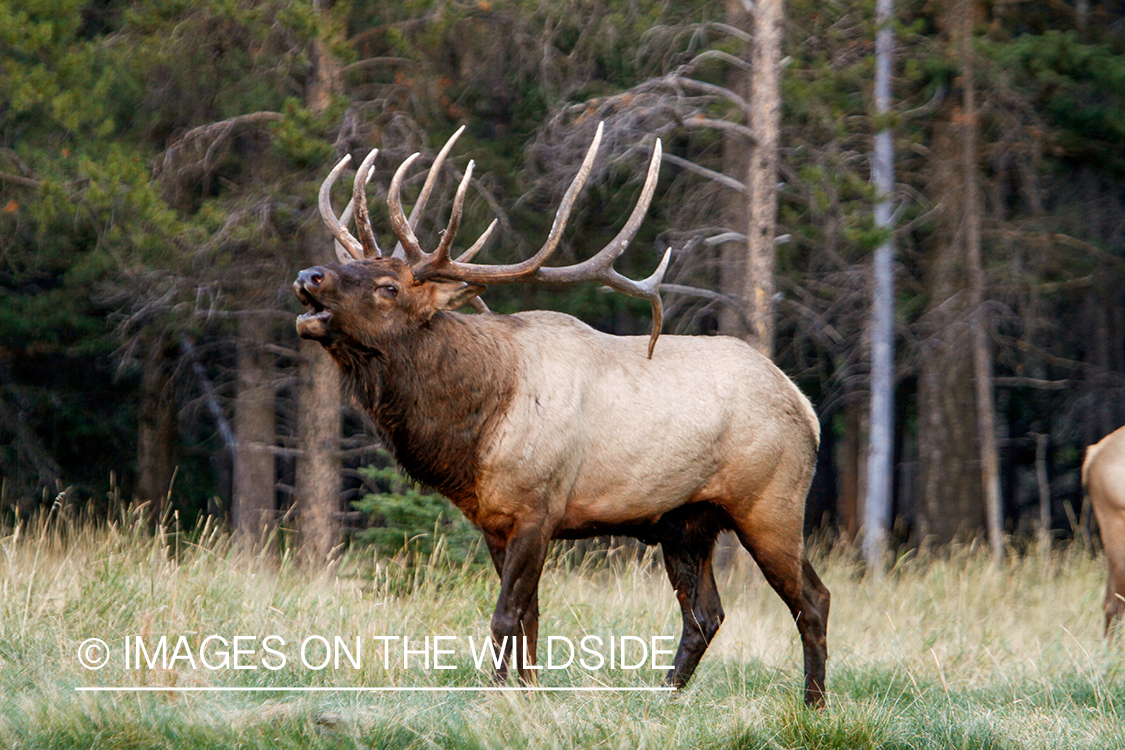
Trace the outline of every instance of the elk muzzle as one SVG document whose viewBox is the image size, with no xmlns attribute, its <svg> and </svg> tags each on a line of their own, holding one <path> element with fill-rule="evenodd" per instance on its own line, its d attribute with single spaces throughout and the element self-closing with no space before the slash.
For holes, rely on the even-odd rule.
<svg viewBox="0 0 1125 750">
<path fill-rule="evenodd" d="M 303 338 L 324 341 L 329 335 L 330 329 L 331 311 L 326 308 L 322 301 L 323 295 L 335 289 L 338 281 L 330 270 L 320 267 L 314 267 L 300 271 L 294 283 L 294 290 L 299 300 L 307 307 L 308 311 L 299 316 L 296 321 L 297 334 Z"/>
</svg>

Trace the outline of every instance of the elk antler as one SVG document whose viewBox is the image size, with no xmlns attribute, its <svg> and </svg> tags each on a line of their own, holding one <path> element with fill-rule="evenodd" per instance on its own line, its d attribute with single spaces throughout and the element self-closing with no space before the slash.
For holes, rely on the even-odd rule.
<svg viewBox="0 0 1125 750">
<path fill-rule="evenodd" d="M 393 256 L 413 263 L 424 254 L 414 237 L 413 229 L 417 224 L 431 193 L 437 175 L 444 161 L 454 144 L 467 127 L 462 125 L 450 137 L 435 158 L 430 168 L 418 198 L 413 207 L 409 218 L 406 223 L 406 227 L 413 242 L 410 246 L 404 241 L 396 226 L 395 231 L 399 241 Z M 411 162 L 419 154 L 413 154 L 404 164 Z M 394 224 L 394 211 L 392 211 L 392 224 Z M 391 199 L 388 195 L 388 204 Z M 401 214 L 401 202 L 399 206 Z M 396 201 L 398 196 L 396 192 Z"/>
<path fill-rule="evenodd" d="M 342 247 L 353 260 L 359 260 L 363 259 L 364 248 L 350 233 L 333 212 L 330 203 L 330 196 L 331 188 L 340 174 L 351 158 L 350 154 L 346 154 L 331 171 L 322 184 L 319 193 L 318 206 L 322 219 L 328 227 L 336 239 L 336 252 L 341 263 L 350 262 L 341 250 Z M 345 217 L 349 217 L 354 205 L 354 197 L 345 210 Z"/>
<path fill-rule="evenodd" d="M 457 191 L 448 225 L 436 250 L 431 253 L 423 252 L 401 209 L 400 190 L 402 178 L 415 157 L 408 158 L 396 172 L 388 191 L 388 203 L 393 227 L 408 254 L 416 278 L 436 278 L 479 284 L 509 283 L 519 281 L 565 284 L 587 281 L 598 281 L 618 291 L 648 300 L 652 306 L 653 324 L 648 351 L 650 359 L 661 328 L 663 313 L 658 288 L 670 260 L 670 250 L 666 253 L 656 271 L 647 279 L 635 281 L 622 276 L 612 267 L 638 231 L 655 191 L 662 155 L 662 143 L 657 139 L 640 197 L 625 225 L 614 239 L 593 257 L 574 265 L 565 267 L 544 267 L 545 263 L 557 248 L 573 206 L 591 171 L 602 136 L 604 126 L 600 124 L 577 174 L 562 199 L 547 240 L 532 257 L 516 264 L 484 266 L 468 263 L 485 243 L 496 225 L 495 221 L 467 251 L 455 260 L 450 259 L 449 251 L 460 222 L 465 192 L 472 175 L 473 163 L 469 165 Z"/>
<path fill-rule="evenodd" d="M 321 186 L 319 193 L 318 207 L 323 220 L 334 236 L 337 258 L 344 264 L 361 259 L 384 257 L 372 229 L 366 202 L 365 186 L 372 178 L 371 168 L 379 149 L 373 149 L 361 163 L 355 175 L 352 198 L 339 218 L 335 216 L 330 203 L 330 192 L 340 174 L 351 159 L 350 154 L 343 157 L 331 171 Z M 431 166 L 419 197 L 412 210 L 407 225 L 411 228 L 417 224 L 418 218 L 428 199 L 441 166 L 456 140 L 466 130 L 463 125 L 448 140 L 436 157 Z M 354 211 L 359 240 L 345 228 Z M 392 253 L 394 257 L 403 257 L 403 245 L 399 244 Z"/>
<path fill-rule="evenodd" d="M 584 186 L 592 169 L 603 134 L 601 123 L 576 175 L 564 195 L 545 243 L 532 257 L 518 263 L 505 265 L 477 265 L 469 262 L 489 239 L 497 224 L 495 219 L 474 244 L 454 260 L 450 256 L 450 250 L 461 221 L 464 199 L 475 165 L 471 160 L 456 192 L 448 224 L 436 249 L 430 253 L 423 251 L 414 229 L 430 194 L 439 169 L 464 127 L 455 132 L 435 158 L 419 196 L 408 218 L 402 208 L 401 189 L 406 172 L 420 154 L 416 153 L 405 160 L 396 171 L 389 186 L 387 200 L 391 224 L 399 243 L 393 254 L 406 259 L 418 280 L 432 278 L 476 284 L 493 284 L 523 281 L 557 284 L 597 281 L 626 294 L 648 300 L 652 308 L 653 324 L 647 353 L 651 357 L 662 326 L 663 314 L 659 286 L 670 261 L 670 248 L 665 254 L 655 272 L 645 280 L 637 281 L 622 276 L 612 266 L 637 233 L 653 197 L 662 157 L 661 140 L 656 141 L 640 197 L 625 225 L 614 239 L 591 258 L 567 267 L 544 267 L 545 263 L 556 250 L 578 194 Z M 345 156 L 330 173 L 321 188 L 319 205 L 322 216 L 337 240 L 337 252 L 343 263 L 348 261 L 341 248 L 356 260 L 383 256 L 375 240 L 366 206 L 365 190 L 374 156 L 374 150 L 358 168 L 353 185 L 353 197 L 340 221 L 335 217 L 329 204 L 329 191 L 350 157 Z M 353 205 L 360 240 L 351 235 L 344 226 L 350 217 Z"/>
<path fill-rule="evenodd" d="M 356 226 L 360 242 L 363 247 L 365 257 L 382 257 L 383 254 L 377 243 L 371 224 L 367 205 L 365 187 L 372 177 L 371 167 L 378 153 L 378 149 L 372 149 L 360 165 L 357 170 L 353 185 L 353 195 L 349 206 L 354 205 Z"/>
</svg>

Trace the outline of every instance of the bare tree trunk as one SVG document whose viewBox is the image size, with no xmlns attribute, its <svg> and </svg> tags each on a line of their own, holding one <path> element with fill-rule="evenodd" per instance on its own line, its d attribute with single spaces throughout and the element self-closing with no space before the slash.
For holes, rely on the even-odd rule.
<svg viewBox="0 0 1125 750">
<path fill-rule="evenodd" d="M 297 424 L 301 451 L 296 465 L 296 496 L 301 512 L 301 543 L 304 554 L 311 561 L 322 564 L 327 560 L 340 540 L 339 521 L 341 482 L 341 461 L 339 455 L 339 444 L 341 432 L 341 392 L 338 368 L 320 345 L 315 342 L 302 341 Z"/>
<path fill-rule="evenodd" d="M 981 254 L 981 199 L 978 183 L 978 153 L 979 125 L 976 112 L 972 32 L 976 17 L 976 0 L 962 0 L 962 18 L 961 47 L 964 113 L 963 122 L 963 157 L 965 238 L 970 279 L 974 377 L 983 491 L 989 542 L 994 562 L 998 565 L 1002 562 L 1004 553 L 1003 525 L 995 410 L 992 381 L 992 357 L 988 334 L 988 323 L 984 301 L 984 277 Z"/>
<path fill-rule="evenodd" d="M 981 489 L 982 485 L 976 437 L 971 344 L 963 325 L 968 311 L 949 290 L 949 278 L 937 278 L 933 283 L 935 302 L 925 316 L 926 343 L 923 347 L 918 396 L 919 504 L 917 508 L 921 543 L 928 545 L 942 545 L 980 532 L 985 527 Z M 948 268 L 934 273 L 940 276 L 952 273 Z M 953 248 L 947 248 L 942 254 L 954 255 Z"/>
<path fill-rule="evenodd" d="M 860 492 L 861 450 L 861 413 L 862 405 L 857 395 L 849 395 L 845 396 L 843 436 L 839 459 L 840 484 L 837 501 L 837 514 L 841 532 L 846 540 L 853 543 L 858 539 L 862 522 L 859 503 Z"/>
<path fill-rule="evenodd" d="M 1089 0 L 1077 0 L 1075 7 L 1075 11 L 1076 25 L 1078 29 L 1083 30 L 1087 29 L 1090 8 L 1090 4 Z"/>
<path fill-rule="evenodd" d="M 338 368 L 318 343 L 301 341 L 301 365 L 299 373 L 297 426 L 301 451 L 296 466 L 295 499 L 300 511 L 301 545 L 304 557 L 315 564 L 325 563 L 340 540 L 341 464 L 339 449 L 342 434 L 341 389 Z M 305 94 L 306 104 L 316 111 L 323 111 L 331 103 L 333 95 L 342 91 L 342 67 L 321 38 L 313 41 L 313 70 Z M 321 228 L 315 235 L 306 237 L 303 243 L 308 258 L 315 262 L 322 262 L 333 255 L 327 233 Z M 326 2 L 316 0 L 316 8 L 321 11 Z"/>
<path fill-rule="evenodd" d="M 1109 384 L 1110 374 L 1114 368 L 1110 347 L 1114 339 L 1110 318 L 1110 313 L 1113 306 L 1110 296 L 1104 289 L 1095 289 L 1092 296 L 1093 308 L 1092 312 L 1094 332 L 1091 359 L 1094 366 L 1093 378 L 1095 391 L 1104 393 Z M 1118 425 L 1116 410 L 1112 399 L 1103 397 L 1095 408 L 1095 413 L 1090 421 L 1092 429 L 1088 445 L 1115 430 Z"/>
<path fill-rule="evenodd" d="M 754 5 L 752 19 L 748 12 L 748 5 L 740 0 L 727 0 L 726 21 L 735 28 L 754 31 L 754 43 L 741 57 L 749 57 L 751 73 L 738 66 L 732 66 L 727 74 L 726 87 L 743 97 L 750 105 L 745 117 L 757 140 L 751 142 L 743 135 L 729 130 L 723 134 L 723 169 L 745 184 L 745 193 L 729 190 L 724 209 L 724 219 L 727 226 L 739 229 L 744 235 L 743 240 L 724 243 L 721 250 L 720 292 L 743 302 L 741 310 L 725 307 L 720 311 L 719 324 L 722 333 L 744 339 L 768 356 L 772 356 L 774 335 L 773 302 L 777 197 L 777 167 L 780 121 L 780 59 L 783 15 L 782 0 L 765 0 Z M 741 547 L 731 533 L 720 536 L 715 553 L 715 566 L 722 569 L 730 566 Z"/>
<path fill-rule="evenodd" d="M 168 363 L 167 339 L 162 335 L 147 341 L 141 374 L 137 458 L 136 501 L 147 505 L 147 515 L 151 523 L 159 522 L 163 516 L 175 470 L 175 448 L 177 432 L 176 412 L 172 395 Z"/>
<path fill-rule="evenodd" d="M 747 260 L 744 296 L 748 305 L 752 342 L 766 357 L 773 354 L 775 330 L 773 314 L 774 276 L 776 253 L 776 232 L 781 101 L 780 96 L 781 49 L 784 15 L 783 0 L 760 0 L 754 4 L 754 39 L 750 88 L 750 127 L 757 140 L 751 147 L 746 182 L 749 198 L 746 230 L 747 246 Z"/>
<path fill-rule="evenodd" d="M 741 299 L 744 291 L 747 261 L 747 243 L 744 239 L 722 243 L 719 288 L 721 293 L 733 299 Z M 724 146 L 723 151 L 724 173 L 742 175 L 746 173 L 746 146 L 744 138 L 739 133 L 723 133 Z M 749 333 L 746 327 L 745 306 L 722 305 L 719 310 L 719 330 L 721 334 L 747 340 Z M 747 202 L 745 193 L 728 189 L 723 208 L 725 226 L 742 228 L 746 226 Z"/>
<path fill-rule="evenodd" d="M 1051 544 L 1051 521 L 1050 488 L 1047 464 L 1047 451 L 1050 440 L 1049 434 L 1037 433 L 1032 435 L 1036 441 L 1036 479 L 1038 494 L 1038 510 L 1037 535 L 1040 548 L 1043 553 L 1049 552 Z"/>
<path fill-rule="evenodd" d="M 246 310 L 239 319 L 239 334 L 237 364 L 238 370 L 233 422 L 237 442 L 234 457 L 232 503 L 232 525 L 236 534 L 254 543 L 260 543 L 273 525 L 276 508 L 276 476 L 274 446 L 276 435 L 275 397 L 270 356 L 266 351 L 271 332 L 268 317 L 260 312 Z"/>
<path fill-rule="evenodd" d="M 741 299 L 744 292 L 748 250 L 747 241 L 744 237 L 738 240 L 724 243 L 721 248 L 720 292 L 732 298 Z M 723 173 L 735 178 L 741 183 L 748 171 L 750 143 L 743 134 L 730 129 L 722 131 L 723 155 Z M 748 221 L 748 193 L 728 188 L 724 190 L 723 211 L 724 226 L 743 231 Z M 746 310 L 723 304 L 719 312 L 719 333 L 747 340 L 749 333 L 746 328 Z M 742 66 L 729 65 L 725 75 L 725 87 L 749 101 L 749 74 Z M 741 0 L 727 0 L 725 21 L 733 27 L 749 32 L 753 22 Z M 753 56 L 752 48 L 747 44 L 739 57 L 748 60 Z M 749 124 L 750 111 L 742 111 L 744 123 Z"/>
<path fill-rule="evenodd" d="M 332 102 L 332 96 L 343 93 L 343 69 L 341 63 L 331 52 L 324 39 L 316 38 L 312 42 L 312 59 L 313 69 L 305 93 L 306 106 L 317 112 L 324 112 Z M 333 4 L 330 0 L 314 0 L 314 7 L 323 14 L 324 8 Z"/>
<path fill-rule="evenodd" d="M 919 530 L 924 544 L 942 544 L 980 533 L 985 529 L 981 457 L 974 376 L 973 308 L 968 253 L 969 218 L 965 215 L 972 205 L 965 196 L 967 182 L 975 179 L 975 156 L 971 164 L 972 178 L 965 173 L 971 161 L 964 152 L 968 145 L 963 128 L 965 113 L 957 101 L 949 100 L 934 122 L 929 193 L 940 203 L 936 217 L 937 229 L 928 247 L 924 279 L 928 301 L 922 324 L 923 341 L 918 393 L 919 499 L 918 509 Z M 949 0 L 939 8 L 938 23 L 956 44 L 964 32 L 965 0 Z"/>
<path fill-rule="evenodd" d="M 924 280 L 928 302 L 920 327 L 923 338 L 918 386 L 919 501 L 917 506 L 921 543 L 942 545 L 983 530 L 985 521 L 981 499 L 982 484 L 976 431 L 972 344 L 967 322 L 972 312 L 966 296 L 966 287 L 964 245 L 957 237 L 964 203 L 957 199 L 964 187 L 960 175 L 962 143 L 952 119 L 961 113 L 947 110 L 935 124 L 931 163 L 934 171 L 930 193 L 943 202 L 937 229 L 929 247 Z"/>
<path fill-rule="evenodd" d="M 863 547 L 869 570 L 881 573 L 885 556 L 891 518 L 893 481 L 894 395 L 894 291 L 893 274 L 894 250 L 890 235 L 876 250 L 873 261 L 873 286 L 871 335 L 872 356 L 868 468 Z M 877 0 L 876 19 L 879 26 L 876 36 L 875 100 L 877 115 L 885 115 L 890 111 L 891 70 L 894 42 L 891 24 L 893 17 L 893 0 Z M 890 231 L 892 219 L 892 195 L 894 188 L 894 158 L 892 133 L 888 128 L 876 134 L 871 178 L 880 199 L 875 209 L 875 227 Z"/>
</svg>

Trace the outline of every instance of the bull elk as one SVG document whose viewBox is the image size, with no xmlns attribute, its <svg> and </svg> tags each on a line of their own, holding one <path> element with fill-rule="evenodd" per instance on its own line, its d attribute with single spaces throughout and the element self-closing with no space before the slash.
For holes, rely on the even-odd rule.
<svg viewBox="0 0 1125 750">
<path fill-rule="evenodd" d="M 557 247 L 572 206 L 593 165 L 601 136 L 600 127 L 576 176 L 563 197 L 547 239 L 532 258 L 508 266 L 470 263 L 496 224 L 455 260 L 450 256 L 473 166 L 471 161 L 455 194 L 447 226 L 433 252 L 424 252 L 413 228 L 455 134 L 434 162 L 409 219 L 402 208 L 401 185 L 417 153 L 397 168 L 388 190 L 389 216 L 404 258 L 380 250 L 367 211 L 365 191 L 374 152 L 360 165 L 354 178 L 352 203 L 339 218 L 329 203 L 330 189 L 349 159 L 345 157 L 326 178 L 320 190 L 319 212 L 335 237 L 340 261 L 302 270 L 293 286 L 308 310 L 296 320 L 299 336 L 319 341 L 338 364 L 353 395 L 405 470 L 449 499 L 482 531 L 501 585 L 490 629 L 497 646 L 523 640 L 525 651 L 513 650 L 496 673 L 504 681 L 513 660 L 522 680 L 532 681 L 538 631 L 538 585 L 549 541 L 613 534 L 630 536 L 662 548 L 664 564 L 682 611 L 682 635 L 666 682 L 676 687 L 685 686 L 724 618 L 710 558 L 718 532 L 731 528 L 794 616 L 804 650 L 805 703 L 823 705 L 829 594 L 807 559 L 803 538 L 804 507 L 820 441 L 818 420 L 808 400 L 780 369 L 745 343 L 730 337 L 665 336 L 659 340 L 661 311 L 658 289 L 669 255 L 650 278 L 637 283 L 611 267 L 638 230 L 654 191 L 662 153 L 657 140 L 639 201 L 617 237 L 590 259 L 564 268 L 543 265 Z M 596 281 L 651 302 L 655 318 L 650 337 L 601 334 L 569 315 L 540 311 L 510 315 L 457 313 L 489 284 L 524 282 L 562 283 Z M 358 239 L 344 227 L 354 210 Z"/>
<path fill-rule="evenodd" d="M 1115 619 L 1121 617 L 1125 609 L 1125 426 L 1088 447 L 1082 470 L 1083 485 L 1091 501 L 1098 523 L 1108 566 L 1108 578 L 1104 606 L 1106 636 L 1111 635 Z"/>
</svg>

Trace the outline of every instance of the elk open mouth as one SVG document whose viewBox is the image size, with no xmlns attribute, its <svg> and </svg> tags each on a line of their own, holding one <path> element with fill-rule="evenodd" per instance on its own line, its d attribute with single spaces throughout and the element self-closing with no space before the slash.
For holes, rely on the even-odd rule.
<svg viewBox="0 0 1125 750">
<path fill-rule="evenodd" d="M 298 281 L 293 285 L 298 299 L 306 306 L 307 311 L 296 318 L 297 334 L 303 338 L 314 339 L 323 339 L 328 336 L 331 313 L 325 306 Z"/>
</svg>

